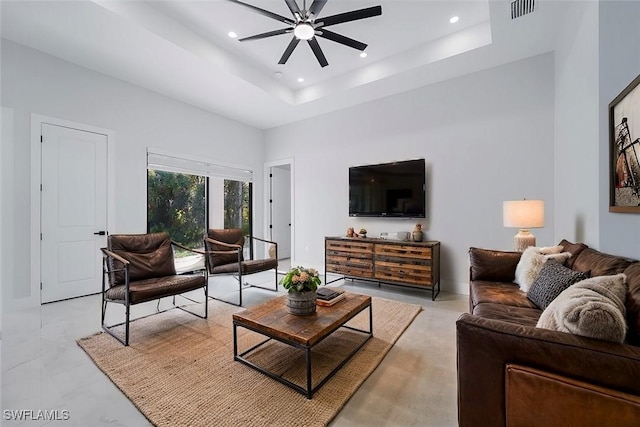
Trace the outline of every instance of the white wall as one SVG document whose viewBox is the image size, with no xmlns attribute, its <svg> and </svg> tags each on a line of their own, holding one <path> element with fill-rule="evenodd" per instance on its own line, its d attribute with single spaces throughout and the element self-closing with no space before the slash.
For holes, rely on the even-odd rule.
<svg viewBox="0 0 640 427">
<path fill-rule="evenodd" d="M 599 151 L 600 191 L 600 222 L 599 233 L 600 247 L 603 251 L 640 259 L 640 214 L 609 213 L 609 150 L 608 105 L 640 72 L 640 2 L 620 1 L 604 1 L 599 4 L 599 53 L 599 98 L 598 115 L 599 131 L 596 143 Z M 640 127 L 637 123 L 632 138 L 640 138 Z"/>
<path fill-rule="evenodd" d="M 553 164 L 554 128 L 553 55 L 547 54 L 429 86 L 309 120 L 266 131 L 266 160 L 295 157 L 295 248 L 294 261 L 324 269 L 324 236 L 343 235 L 348 227 L 366 228 L 372 238 L 384 231 L 411 231 L 417 221 L 423 223 L 427 238 L 442 241 L 441 273 L 443 290 L 465 294 L 468 290 L 468 250 L 470 246 L 511 249 L 516 231 L 502 227 L 502 201 L 523 198 L 546 200 L 546 228 L 534 230 L 539 244 L 554 244 L 554 195 Z M 348 166 L 407 159 L 425 157 L 427 164 L 427 219 L 422 221 L 389 219 L 357 219 L 348 217 Z"/>
<path fill-rule="evenodd" d="M 115 167 L 115 213 L 113 233 L 146 232 L 146 150 L 147 146 L 200 158 L 245 166 L 255 171 L 254 204 L 257 231 L 263 229 L 263 179 L 261 174 L 263 163 L 262 132 L 253 128 L 121 81 L 89 70 L 14 43 L 2 39 L 2 105 L 14 110 L 14 143 L 2 151 L 12 157 L 3 161 L 14 165 L 13 171 L 2 169 L 3 199 L 5 195 L 4 182 L 13 182 L 11 198 L 4 206 L 13 217 L 11 228 L 15 236 L 14 249 L 8 254 L 3 246 L 2 272 L 7 265 L 14 265 L 12 281 L 14 285 L 13 294 L 2 299 L 6 303 L 8 298 L 32 298 L 40 296 L 30 295 L 29 280 L 30 240 L 30 158 L 30 119 L 32 113 L 73 121 L 115 131 L 114 161 Z"/>
<path fill-rule="evenodd" d="M 599 247 L 599 202 L 598 194 L 602 177 L 599 175 L 598 100 L 598 2 L 567 2 L 567 7 L 555 54 L 555 106 L 556 110 L 555 133 L 556 142 L 555 149 L 555 225 L 555 241 L 565 238 L 571 241 L 583 242 L 593 247 Z"/>
</svg>

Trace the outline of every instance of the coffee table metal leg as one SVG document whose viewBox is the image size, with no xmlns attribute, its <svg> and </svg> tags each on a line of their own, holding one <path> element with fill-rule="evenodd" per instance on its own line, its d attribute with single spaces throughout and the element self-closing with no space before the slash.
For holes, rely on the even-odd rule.
<svg viewBox="0 0 640 427">
<path fill-rule="evenodd" d="M 237 334 L 237 326 L 234 322 L 233 327 L 233 348 L 234 360 L 237 360 L 238 351 Z"/>
<path fill-rule="evenodd" d="M 311 400 L 313 392 L 312 387 L 311 364 L 311 347 L 306 347 L 306 359 L 307 381 L 307 398 Z"/>
</svg>

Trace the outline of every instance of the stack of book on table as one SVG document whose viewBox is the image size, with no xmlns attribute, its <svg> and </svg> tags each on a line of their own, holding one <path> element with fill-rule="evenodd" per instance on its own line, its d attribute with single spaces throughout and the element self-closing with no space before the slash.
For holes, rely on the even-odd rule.
<svg viewBox="0 0 640 427">
<path fill-rule="evenodd" d="M 322 287 L 317 289 L 317 297 L 316 304 L 322 306 L 331 306 L 345 298 L 345 291 L 341 289 L 337 288 L 329 287 Z"/>
</svg>

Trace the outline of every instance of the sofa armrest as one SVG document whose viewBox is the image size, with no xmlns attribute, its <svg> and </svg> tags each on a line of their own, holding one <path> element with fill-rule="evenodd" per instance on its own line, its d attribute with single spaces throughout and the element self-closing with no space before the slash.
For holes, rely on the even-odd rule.
<svg viewBox="0 0 640 427">
<path fill-rule="evenodd" d="M 640 396 L 640 352 L 640 348 L 629 345 L 597 340 L 564 333 L 520 325 L 464 314 L 457 320 L 458 412 L 459 427 L 476 426 L 478 420 L 483 420 L 485 426 L 506 426 L 505 412 L 506 408 L 505 373 L 507 364 L 517 364 L 568 377 L 594 385 Z"/>
<path fill-rule="evenodd" d="M 471 247 L 469 251 L 470 269 L 470 280 L 473 281 L 477 280 L 503 282 L 514 282 L 516 268 L 521 256 L 521 252 L 500 251 Z"/>
</svg>

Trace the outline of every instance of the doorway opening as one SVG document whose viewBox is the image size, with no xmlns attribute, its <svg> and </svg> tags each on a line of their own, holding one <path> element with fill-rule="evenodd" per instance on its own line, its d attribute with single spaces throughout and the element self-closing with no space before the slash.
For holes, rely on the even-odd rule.
<svg viewBox="0 0 640 427">
<path fill-rule="evenodd" d="M 267 236 L 278 244 L 279 271 L 284 272 L 288 271 L 295 257 L 294 218 L 294 204 L 292 203 L 294 191 L 293 178 L 294 165 L 292 159 L 268 163 L 265 168 L 267 176 L 265 180 L 267 188 L 265 192 L 267 200 L 266 212 Z"/>
</svg>

